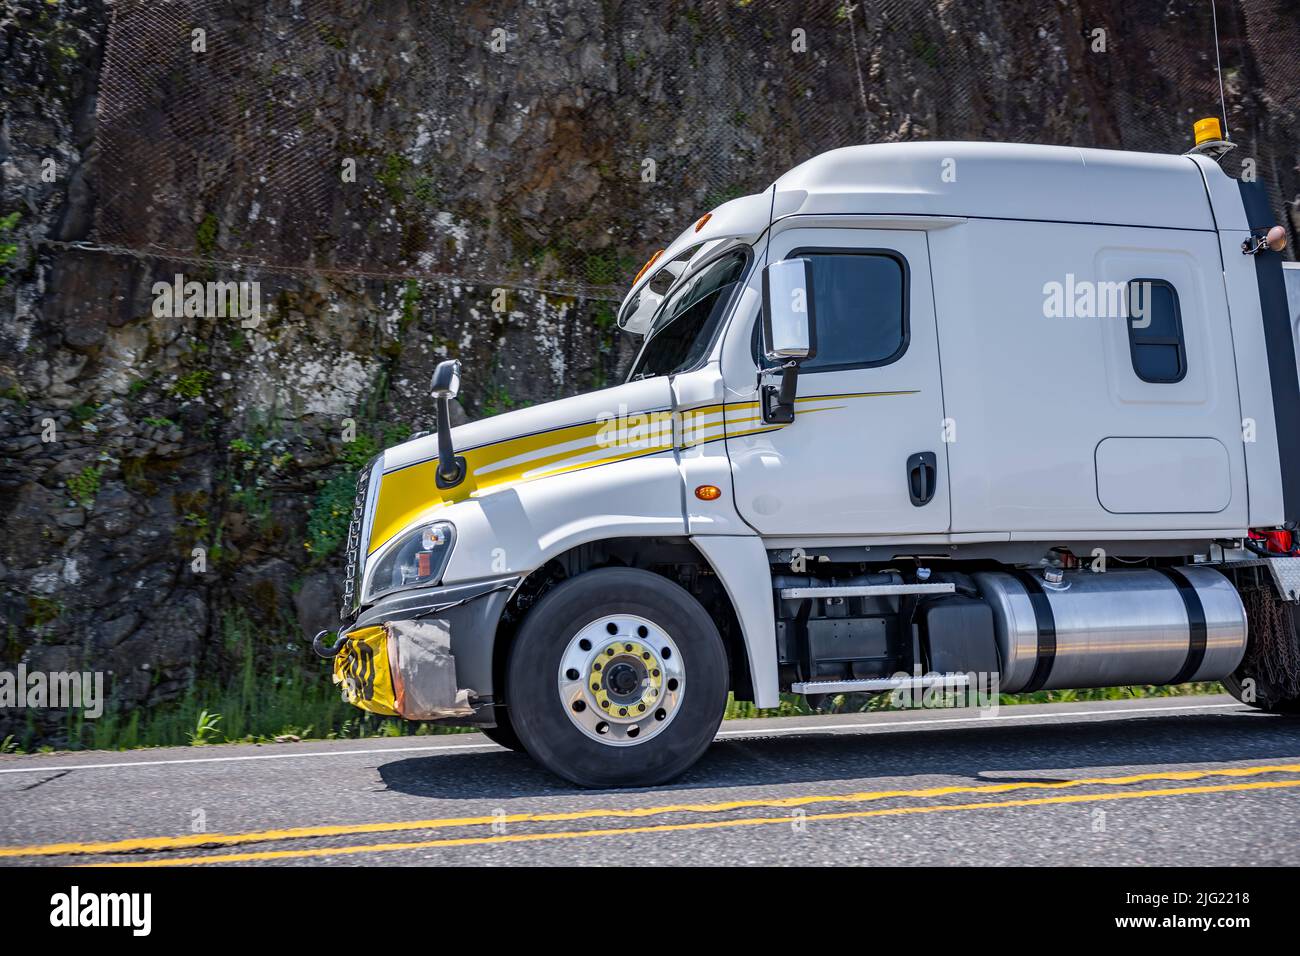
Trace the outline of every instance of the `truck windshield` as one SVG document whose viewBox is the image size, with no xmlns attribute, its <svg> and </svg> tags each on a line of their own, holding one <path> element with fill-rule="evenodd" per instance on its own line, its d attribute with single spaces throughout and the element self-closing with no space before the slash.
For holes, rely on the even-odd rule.
<svg viewBox="0 0 1300 956">
<path fill-rule="evenodd" d="M 735 250 L 716 259 L 685 280 L 667 296 L 653 322 L 640 352 L 629 374 L 628 380 L 675 374 L 690 369 L 700 361 L 712 340 L 734 289 L 744 273 L 747 258 L 743 250 Z"/>
</svg>

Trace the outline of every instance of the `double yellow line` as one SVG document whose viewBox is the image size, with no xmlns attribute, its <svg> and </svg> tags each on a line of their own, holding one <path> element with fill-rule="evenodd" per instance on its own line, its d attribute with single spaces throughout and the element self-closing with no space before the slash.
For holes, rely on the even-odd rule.
<svg viewBox="0 0 1300 956">
<path fill-rule="evenodd" d="M 0 848 L 0 858 L 151 853 L 256 843 L 495 825 L 562 823 L 596 819 L 644 819 L 673 814 L 716 814 L 750 809 L 793 810 L 827 804 L 851 804 L 892 799 L 930 799 L 955 795 L 992 795 L 1027 790 L 1054 791 L 1093 786 L 1118 787 L 1153 781 L 1186 782 L 1283 774 L 1300 775 L 1300 763 L 1178 771 L 1173 770 L 1118 776 L 895 790 L 864 791 L 846 794 L 824 794 L 623 808 L 597 808 L 574 811 L 469 816 L 345 825 L 329 825 L 223 834 L 195 834 L 94 842 L 74 842 Z M 117 866 L 168 866 L 213 863 L 232 863 L 497 844 L 582 839 L 603 836 L 704 830 L 792 823 L 793 815 L 781 815 L 590 829 L 453 837 L 402 843 L 372 843 L 350 846 L 267 850 L 196 856 L 164 856 L 106 864 Z M 951 804 L 945 803 L 844 811 L 802 815 L 802 821 L 828 821 L 916 814 L 969 811 L 1300 787 L 1300 779 L 1270 780 L 1076 794 Z"/>
</svg>

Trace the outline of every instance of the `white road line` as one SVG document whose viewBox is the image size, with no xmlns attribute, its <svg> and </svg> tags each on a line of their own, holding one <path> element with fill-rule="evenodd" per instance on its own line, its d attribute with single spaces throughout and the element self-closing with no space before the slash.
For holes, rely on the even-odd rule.
<svg viewBox="0 0 1300 956">
<path fill-rule="evenodd" d="M 381 748 L 360 750 L 345 750 L 299 753 L 286 753 L 158 760 L 125 761 L 112 763 L 97 763 L 78 765 L 51 764 L 38 767 L 0 768 L 0 774 L 20 773 L 53 772 L 65 770 L 84 770 L 167 765 L 305 758 L 352 755 L 380 755 L 390 753 L 414 752 L 437 750 L 465 750 L 502 749 L 491 743 L 454 745 Z"/>
<path fill-rule="evenodd" d="M 788 734 L 809 734 L 845 730 L 875 730 L 879 728 L 964 723 L 988 724 L 1008 720 L 1054 719 L 1064 717 L 1100 717 L 1146 713 L 1173 713 L 1191 711 L 1235 709 L 1244 707 L 1236 702 L 1207 705 L 1187 705 L 1075 711 L 1024 713 L 1000 713 L 995 717 L 969 717 L 933 718 L 899 721 L 884 721 L 875 724 L 865 721 L 837 724 L 718 731 L 717 738 L 748 737 L 764 737 Z M 48 764 L 39 766 L 0 768 L 0 774 L 43 773 L 76 770 L 116 769 L 155 766 L 366 755 L 377 756 L 393 753 L 464 750 L 498 750 L 497 745 L 490 743 L 477 744 L 452 744 L 347 750 L 128 761 L 81 764 Z"/>
<path fill-rule="evenodd" d="M 775 727 L 769 730 L 759 728 L 744 730 L 720 731 L 716 737 L 762 737 L 784 734 L 807 733 L 855 729 L 860 730 L 875 730 L 879 728 L 960 723 L 989 724 L 1005 720 L 1025 720 L 1066 717 L 1090 717 L 1124 715 L 1149 712 L 1172 713 L 1187 711 L 1233 709 L 1245 707 L 1237 703 L 1224 703 L 1209 705 L 1191 705 L 1106 709 L 1101 710 L 1024 713 L 1000 713 L 994 717 L 970 717 L 934 718 L 900 721 L 882 721 L 876 724 L 862 722 L 828 725 L 809 725 L 794 727 Z"/>
</svg>

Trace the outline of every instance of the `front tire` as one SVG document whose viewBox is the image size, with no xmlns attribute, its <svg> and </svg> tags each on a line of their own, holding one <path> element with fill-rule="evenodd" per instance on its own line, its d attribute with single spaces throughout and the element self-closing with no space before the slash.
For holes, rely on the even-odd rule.
<svg viewBox="0 0 1300 956">
<path fill-rule="evenodd" d="M 527 752 L 550 771 L 583 787 L 653 786 L 678 776 L 700 757 L 712 741 L 723 716 L 728 692 L 727 654 L 715 624 L 701 605 L 685 589 L 652 572 L 629 568 L 608 568 L 587 572 L 567 580 L 545 595 L 524 621 L 509 655 L 507 689 L 513 726 Z"/>
</svg>

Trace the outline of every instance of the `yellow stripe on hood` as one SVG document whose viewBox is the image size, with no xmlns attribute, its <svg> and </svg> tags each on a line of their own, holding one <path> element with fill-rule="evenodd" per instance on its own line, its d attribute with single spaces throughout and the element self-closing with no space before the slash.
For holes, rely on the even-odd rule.
<svg viewBox="0 0 1300 956">
<path fill-rule="evenodd" d="M 642 415 L 653 425 L 657 416 L 674 416 L 678 419 L 665 442 L 662 435 L 648 430 L 646 440 L 623 443 L 609 435 L 609 428 L 618 426 L 618 420 L 603 419 L 529 434 L 459 451 L 466 461 L 467 478 L 454 488 L 439 489 L 436 482 L 437 459 L 419 462 L 382 475 L 367 553 L 371 553 L 421 517 L 486 490 L 674 450 L 680 438 L 717 428 L 727 432 L 699 440 L 685 440 L 679 447 L 691 447 L 727 437 L 739 437 L 780 429 L 780 425 L 749 427 L 760 419 L 757 401 L 700 406 L 677 413 L 664 409 L 630 413 L 623 420 Z M 797 398 L 797 404 L 916 393 L 912 391 L 837 394 Z M 834 405 L 815 408 L 799 408 L 799 415 L 845 407 Z M 707 415 L 719 415 L 717 422 L 699 423 Z M 575 445 L 567 450 L 545 452 L 569 444 Z M 588 456 L 603 450 L 610 453 L 593 458 Z"/>
<path fill-rule="evenodd" d="M 622 446 L 608 441 L 602 434 L 612 424 L 606 420 L 570 426 L 489 444 L 461 452 L 466 461 L 466 479 L 454 488 L 440 490 L 436 483 L 437 459 L 421 462 L 383 475 L 368 548 L 369 554 L 425 513 L 468 498 L 480 491 L 646 455 L 672 450 L 671 431 L 668 442 L 652 441 Z M 505 461 L 577 441 L 589 439 L 577 447 L 565 451 L 531 456 L 480 475 L 481 470 Z M 602 450 L 610 450 L 609 454 L 590 461 L 583 457 Z M 643 415 L 669 414 L 665 409 Z"/>
</svg>

